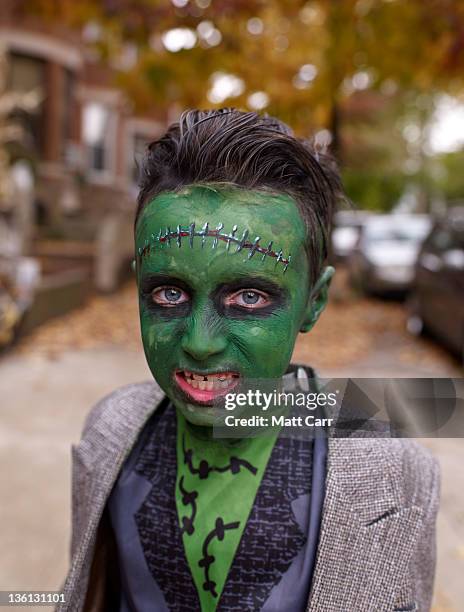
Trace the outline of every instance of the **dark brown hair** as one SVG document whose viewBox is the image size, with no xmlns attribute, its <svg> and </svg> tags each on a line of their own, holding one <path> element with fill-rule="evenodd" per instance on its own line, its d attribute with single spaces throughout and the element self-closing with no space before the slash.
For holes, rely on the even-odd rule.
<svg viewBox="0 0 464 612">
<path fill-rule="evenodd" d="M 174 191 L 191 184 L 228 183 L 250 190 L 263 189 L 291 196 L 296 202 L 307 229 L 307 250 L 313 281 L 318 277 L 328 251 L 329 232 L 333 213 L 338 199 L 342 197 L 342 186 L 335 163 L 327 154 L 317 151 L 312 143 L 294 137 L 289 127 L 275 118 L 251 112 L 244 112 L 233 109 L 215 110 L 191 110 L 183 113 L 178 123 L 172 124 L 163 136 L 149 145 L 142 163 L 140 179 L 140 188 L 135 224 L 145 205 L 161 192 Z"/>
</svg>

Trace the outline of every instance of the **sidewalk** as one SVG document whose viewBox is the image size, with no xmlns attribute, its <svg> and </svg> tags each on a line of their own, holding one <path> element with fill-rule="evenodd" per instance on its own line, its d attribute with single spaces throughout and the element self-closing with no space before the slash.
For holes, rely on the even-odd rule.
<svg viewBox="0 0 464 612">
<path fill-rule="evenodd" d="M 58 588 L 65 575 L 67 569 L 70 523 L 70 444 L 78 441 L 84 419 L 91 406 L 104 396 L 123 384 L 144 380 L 150 377 L 143 354 L 117 347 L 66 352 L 52 360 L 40 355 L 12 356 L 0 362 L 0 385 L 2 401 L 2 419 L 0 429 L 0 487 L 3 492 L 3 502 L 0 506 L 0 549 L 0 590 L 22 589 L 53 590 Z"/>
</svg>

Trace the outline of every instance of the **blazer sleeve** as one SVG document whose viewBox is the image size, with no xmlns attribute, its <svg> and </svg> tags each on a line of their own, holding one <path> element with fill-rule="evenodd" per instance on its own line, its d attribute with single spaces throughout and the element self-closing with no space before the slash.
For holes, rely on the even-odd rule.
<svg viewBox="0 0 464 612">
<path fill-rule="evenodd" d="M 71 560 L 75 557 L 82 533 L 82 528 L 85 522 L 86 500 L 86 483 L 86 467 L 82 460 L 78 450 L 78 446 L 74 445 L 71 448 L 71 537 L 70 556 Z"/>
<path fill-rule="evenodd" d="M 418 536 L 414 554 L 411 559 L 409 575 L 405 577 L 404 585 L 400 589 L 394 610 L 416 610 L 422 612 L 430 612 L 433 594 L 436 559 L 436 524 L 440 494 L 440 471 L 438 463 L 431 453 L 419 444 L 412 442 L 414 451 L 414 458 L 409 466 L 411 478 L 414 478 L 415 504 L 423 509 L 422 526 Z"/>
<path fill-rule="evenodd" d="M 423 523 L 423 527 L 418 544 L 418 549 L 413 569 L 413 574 L 417 587 L 417 598 L 419 610 L 430 611 L 433 593 L 436 562 L 436 523 L 439 506 L 440 492 L 440 471 L 438 463 L 435 458 L 429 457 L 430 464 L 428 468 L 430 474 L 428 486 L 425 490 L 426 492 L 425 509 L 425 519 Z"/>
<path fill-rule="evenodd" d="M 98 422 L 101 414 L 107 403 L 107 397 L 94 405 L 85 419 L 79 444 L 71 446 L 71 538 L 70 555 L 71 561 L 75 556 L 83 534 L 83 530 L 86 520 L 88 488 L 88 469 L 87 465 L 91 459 L 88 455 L 92 447 L 86 447 L 85 443 L 87 435 L 92 426 Z"/>
</svg>

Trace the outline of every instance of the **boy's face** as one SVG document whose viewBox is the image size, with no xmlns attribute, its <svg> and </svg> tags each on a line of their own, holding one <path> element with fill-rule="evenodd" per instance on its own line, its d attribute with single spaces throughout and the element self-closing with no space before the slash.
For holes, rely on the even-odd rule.
<svg viewBox="0 0 464 612">
<path fill-rule="evenodd" d="M 136 253 L 148 243 L 154 244 L 147 253 L 138 257 L 137 273 L 142 339 L 149 367 L 160 386 L 190 422 L 200 425 L 212 425 L 222 410 L 216 400 L 232 390 L 240 378 L 280 378 L 287 369 L 298 332 L 310 328 L 321 308 L 310 301 L 310 270 L 304 246 L 305 236 L 304 224 L 293 199 L 286 195 L 274 195 L 234 188 L 193 186 L 176 193 L 162 193 L 147 205 L 140 216 L 136 230 Z M 160 231 L 164 234 L 168 227 L 174 233 L 179 225 L 185 231 L 193 222 L 198 233 L 208 221 L 210 231 L 223 224 L 222 234 L 230 234 L 237 224 L 235 236 L 240 239 L 245 229 L 249 231 L 247 242 L 251 243 L 260 236 L 259 246 L 266 248 L 272 240 L 274 254 L 281 249 L 283 258 L 292 257 L 285 273 L 285 264 L 274 257 L 256 252 L 249 258 L 252 249 L 246 247 L 237 252 L 237 243 L 218 240 L 216 244 L 213 236 L 182 237 L 180 248 L 175 237 L 169 241 L 156 241 Z"/>
</svg>

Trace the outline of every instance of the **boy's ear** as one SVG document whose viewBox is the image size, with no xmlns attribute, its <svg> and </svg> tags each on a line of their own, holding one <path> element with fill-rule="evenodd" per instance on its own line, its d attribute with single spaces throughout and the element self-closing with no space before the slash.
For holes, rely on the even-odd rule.
<svg viewBox="0 0 464 612">
<path fill-rule="evenodd" d="M 311 290 L 309 297 L 305 315 L 303 322 L 300 328 L 300 332 L 305 333 L 312 329 L 327 304 L 329 287 L 334 274 L 336 270 L 331 266 L 327 266 L 322 271 L 318 279 Z"/>
</svg>

